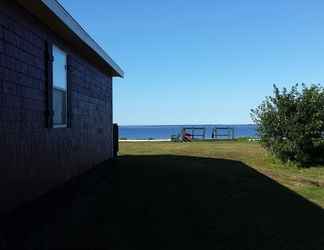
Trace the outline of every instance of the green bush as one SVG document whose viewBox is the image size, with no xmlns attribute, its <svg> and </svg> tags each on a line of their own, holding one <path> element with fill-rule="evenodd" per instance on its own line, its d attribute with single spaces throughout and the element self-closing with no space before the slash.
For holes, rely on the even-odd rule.
<svg viewBox="0 0 324 250">
<path fill-rule="evenodd" d="M 284 162 L 292 161 L 302 165 L 322 162 L 324 158 L 324 142 L 323 137 L 324 133 L 324 88 L 318 85 L 314 85 L 307 87 L 303 84 L 301 88 L 296 85 L 289 90 L 285 88 L 281 91 L 274 85 L 274 95 L 265 99 L 260 106 L 250 112 L 253 120 L 258 125 L 258 133 L 264 146 Z"/>
</svg>

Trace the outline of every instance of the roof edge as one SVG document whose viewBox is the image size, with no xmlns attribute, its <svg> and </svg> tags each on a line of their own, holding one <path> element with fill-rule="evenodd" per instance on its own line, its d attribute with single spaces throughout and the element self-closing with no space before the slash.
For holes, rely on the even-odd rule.
<svg viewBox="0 0 324 250">
<path fill-rule="evenodd" d="M 57 0 L 39 0 L 32 3 L 35 4 L 41 4 L 45 6 L 48 10 L 54 14 L 56 18 L 58 18 L 61 23 L 76 36 L 82 42 L 88 47 L 97 55 L 107 64 L 109 65 L 112 70 L 114 76 L 120 77 L 124 77 L 124 73 L 122 69 L 113 60 L 98 44 L 82 27 L 68 12 Z M 18 0 L 18 2 L 28 9 L 30 8 L 30 4 L 28 7 L 28 1 Z M 35 15 L 40 14 L 38 13 L 34 13 Z"/>
</svg>

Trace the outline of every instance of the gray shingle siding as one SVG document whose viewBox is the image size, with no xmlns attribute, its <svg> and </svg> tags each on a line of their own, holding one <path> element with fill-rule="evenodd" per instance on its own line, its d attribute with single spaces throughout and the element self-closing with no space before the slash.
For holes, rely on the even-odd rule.
<svg viewBox="0 0 324 250">
<path fill-rule="evenodd" d="M 0 171 L 0 211 L 7 210 L 20 204 L 24 201 L 32 199 L 54 187 L 83 172 L 103 161 L 112 157 L 112 77 L 102 72 L 83 58 L 80 54 L 75 53 L 72 47 L 60 37 L 22 8 L 12 1 L 0 1 L 0 160 L 1 164 Z M 48 40 L 60 46 L 68 53 L 70 60 L 70 73 L 69 82 L 71 89 L 71 128 L 63 129 L 56 129 L 46 128 L 47 92 L 46 71 L 47 73 L 46 44 Z"/>
</svg>

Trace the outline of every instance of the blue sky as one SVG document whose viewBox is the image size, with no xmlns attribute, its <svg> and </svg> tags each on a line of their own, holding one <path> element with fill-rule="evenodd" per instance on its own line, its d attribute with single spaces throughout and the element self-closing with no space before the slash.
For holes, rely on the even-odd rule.
<svg viewBox="0 0 324 250">
<path fill-rule="evenodd" d="M 324 71 L 324 1 L 304 0 L 273 0 L 269 1 L 251 0 L 166 0 L 162 1 L 142 0 L 94 0 L 90 1 L 68 0 L 59 0 L 63 5 L 125 71 L 125 78 L 114 80 L 114 120 L 122 125 L 187 124 L 242 124 L 251 122 L 249 112 L 263 100 L 265 96 L 272 94 L 272 85 L 290 86 L 296 83 L 323 83 Z"/>
</svg>

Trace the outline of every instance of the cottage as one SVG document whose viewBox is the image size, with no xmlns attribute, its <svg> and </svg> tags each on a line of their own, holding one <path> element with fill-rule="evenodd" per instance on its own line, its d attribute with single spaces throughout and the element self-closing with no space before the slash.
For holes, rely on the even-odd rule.
<svg viewBox="0 0 324 250">
<path fill-rule="evenodd" d="M 113 156 L 112 115 L 112 77 L 123 77 L 123 71 L 68 13 L 56 0 L 1 0 L 0 5 L 0 205 L 0 211 L 6 211 L 20 204 L 25 201 L 33 199 L 52 188 L 89 169 L 93 166 Z"/>
</svg>

